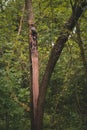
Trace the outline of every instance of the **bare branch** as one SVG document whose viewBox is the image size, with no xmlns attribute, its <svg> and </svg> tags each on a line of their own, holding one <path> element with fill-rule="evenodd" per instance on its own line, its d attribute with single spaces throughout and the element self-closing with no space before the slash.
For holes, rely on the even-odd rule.
<svg viewBox="0 0 87 130">
<path fill-rule="evenodd" d="M 22 12 L 23 12 L 21 17 L 19 26 L 18 33 L 18 37 L 20 35 L 22 27 L 23 20 L 25 8 L 25 3 L 22 10 Z"/>
</svg>

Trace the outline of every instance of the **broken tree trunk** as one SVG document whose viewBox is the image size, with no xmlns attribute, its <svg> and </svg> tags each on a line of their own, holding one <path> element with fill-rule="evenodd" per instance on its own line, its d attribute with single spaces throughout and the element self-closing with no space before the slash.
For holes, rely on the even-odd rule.
<svg viewBox="0 0 87 130">
<path fill-rule="evenodd" d="M 30 62 L 31 74 L 31 93 L 32 97 L 31 95 L 32 106 L 31 104 L 32 108 L 31 109 L 32 113 L 31 126 L 31 130 L 35 130 L 36 129 L 37 115 L 37 104 L 39 92 L 39 74 L 38 61 L 38 57 L 37 42 L 37 34 L 34 22 L 34 19 L 32 7 L 32 0 L 25 0 L 25 2 L 27 10 L 28 19 L 29 31 L 29 46 L 30 50 L 29 48 L 30 54 L 30 60 L 31 64 Z"/>
<path fill-rule="evenodd" d="M 25 0 L 26 5 L 28 13 L 28 21 L 30 33 L 29 35 L 30 39 L 29 41 L 30 45 L 30 55 L 31 65 L 32 83 L 33 103 L 34 123 L 32 123 L 32 129 L 30 130 L 43 130 L 43 121 L 44 107 L 45 97 L 48 85 L 52 74 L 55 66 L 59 58 L 64 47 L 64 45 L 67 41 L 71 31 L 72 31 L 81 15 L 86 8 L 87 6 L 87 2 L 85 0 L 81 1 L 78 2 L 80 3 L 76 5 L 74 12 L 72 12 L 71 16 L 67 22 L 65 24 L 62 31 L 61 32 L 54 46 L 51 51 L 51 52 L 46 69 L 42 79 L 42 81 L 40 85 L 40 92 L 39 92 L 38 81 L 38 60 L 37 43 L 37 35 L 33 20 L 32 5 L 32 4 L 31 0 Z M 37 73 L 37 77 L 34 76 L 36 75 Z M 38 93 L 39 95 L 39 97 L 38 97 Z M 34 124 L 34 128 L 33 126 Z M 35 75 L 34 74 L 35 72 Z M 37 100 L 38 99 L 38 102 Z"/>
</svg>

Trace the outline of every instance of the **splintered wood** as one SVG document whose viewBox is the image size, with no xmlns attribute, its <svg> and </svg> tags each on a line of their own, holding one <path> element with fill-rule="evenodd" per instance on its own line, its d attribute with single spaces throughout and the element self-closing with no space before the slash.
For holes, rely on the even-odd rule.
<svg viewBox="0 0 87 130">
<path fill-rule="evenodd" d="M 33 93 L 33 97 L 34 111 L 34 117 L 36 117 L 36 114 L 35 114 L 37 110 L 37 104 L 39 92 L 39 83 L 38 78 L 39 80 L 38 66 L 38 54 L 37 53 L 39 52 L 34 52 L 36 53 L 32 54 L 32 85 Z"/>
</svg>

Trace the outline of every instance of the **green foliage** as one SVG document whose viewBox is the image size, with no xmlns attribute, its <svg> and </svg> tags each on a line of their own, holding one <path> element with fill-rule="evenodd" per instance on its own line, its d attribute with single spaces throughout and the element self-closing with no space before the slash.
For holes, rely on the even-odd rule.
<svg viewBox="0 0 87 130">
<path fill-rule="evenodd" d="M 28 32 L 26 18 L 26 13 L 24 16 L 21 33 L 18 37 L 18 32 L 20 20 L 22 15 L 22 9 L 25 1 L 14 0 L 10 0 L 6 6 L 6 1 L 2 0 L 0 3 L 1 10 L 0 8 L 0 130 L 26 130 L 30 128 L 30 112 L 28 112 L 21 106 L 20 106 L 19 102 L 24 103 L 30 107 L 30 74 L 29 70 L 30 64 L 29 65 L 28 46 Z M 69 37 L 68 43 L 67 42 L 53 73 L 49 86 L 46 96 L 45 106 L 44 123 L 44 130 L 87 130 L 87 94 L 86 96 L 87 90 L 87 81 L 85 77 L 84 67 L 82 61 L 79 48 L 77 43 L 77 39 L 76 32 L 73 31 Z M 33 2 L 35 18 L 38 34 L 38 48 L 39 54 L 40 76 L 40 80 L 41 80 L 45 69 L 50 52 L 64 24 L 70 15 L 72 10 L 71 11 L 71 6 L 69 0 L 54 0 L 56 1 L 50 0 L 37 0 Z M 87 31 L 87 25 L 86 18 L 87 12 L 85 12 L 80 20 L 81 28 L 81 35 L 84 45 L 83 45 L 86 57 L 87 55 L 87 35 L 86 37 Z M 15 96 L 18 101 L 15 100 Z"/>
</svg>

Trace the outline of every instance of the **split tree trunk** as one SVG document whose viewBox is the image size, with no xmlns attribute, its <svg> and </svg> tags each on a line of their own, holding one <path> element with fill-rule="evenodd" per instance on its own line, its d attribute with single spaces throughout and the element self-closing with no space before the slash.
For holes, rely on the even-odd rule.
<svg viewBox="0 0 87 130">
<path fill-rule="evenodd" d="M 36 29 L 34 23 L 34 19 L 32 5 L 32 0 L 25 0 L 25 2 L 27 10 L 28 17 L 29 33 L 29 46 L 30 50 L 29 48 L 30 56 L 30 60 L 31 64 L 30 62 L 31 67 L 30 65 L 31 73 L 31 99 L 32 97 L 31 101 L 32 105 L 31 103 L 31 112 L 32 110 L 31 119 L 32 117 L 31 124 L 31 130 L 36 130 L 37 120 L 37 104 L 39 92 L 39 71 L 38 71 L 39 69 L 38 64 L 39 66 L 38 61 L 38 57 L 37 42 L 37 34 Z"/>
<path fill-rule="evenodd" d="M 35 75 L 38 71 L 36 73 L 36 68 L 39 68 L 37 67 L 38 61 L 38 54 L 36 45 L 37 41 L 37 39 L 35 42 L 32 36 L 32 31 L 32 27 L 34 27 L 33 29 L 35 29 L 35 27 L 33 21 L 32 4 L 31 0 L 25 0 L 26 6 L 27 6 L 28 16 L 28 21 L 30 33 L 30 41 L 29 41 L 31 48 L 30 46 L 31 58 L 30 58 L 32 65 L 31 63 L 32 67 L 31 68 L 32 72 L 31 70 L 32 76 L 32 90 L 33 96 L 32 94 L 33 98 L 33 111 L 34 115 L 33 119 L 34 119 L 33 121 L 31 130 L 43 130 L 43 119 L 44 109 L 44 105 L 45 97 L 47 89 L 52 73 L 57 62 L 59 58 L 64 47 L 64 45 L 67 41 L 71 31 L 72 31 L 81 15 L 87 5 L 87 2 L 85 0 L 80 2 L 76 6 L 74 9 L 74 11 L 69 19 L 64 26 L 62 31 L 61 31 L 60 35 L 57 40 L 54 46 L 51 51 L 51 52 L 46 69 L 42 79 L 42 81 L 40 85 L 40 90 L 39 92 L 38 85 L 38 79 L 34 77 L 33 73 L 34 73 L 35 71 Z M 36 94 L 34 93 L 37 92 Z M 39 93 L 39 98 L 38 96 Z M 38 98 L 38 103 L 37 101 Z M 34 128 L 33 126 L 34 124 Z M 37 76 L 38 78 L 38 75 Z M 36 86 L 38 87 L 35 87 Z"/>
</svg>

